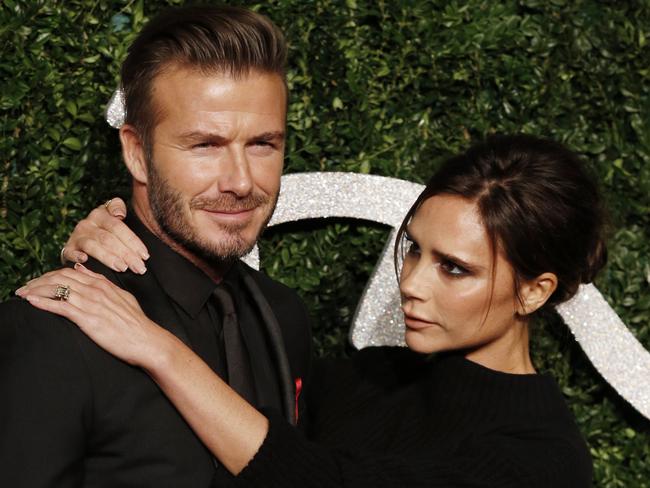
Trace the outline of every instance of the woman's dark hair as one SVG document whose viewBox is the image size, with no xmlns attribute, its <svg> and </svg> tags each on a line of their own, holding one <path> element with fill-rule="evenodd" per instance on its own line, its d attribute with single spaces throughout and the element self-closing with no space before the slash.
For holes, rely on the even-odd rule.
<svg viewBox="0 0 650 488">
<path fill-rule="evenodd" d="M 152 102 L 152 87 L 155 77 L 171 66 L 176 65 L 196 70 L 204 74 L 226 74 L 236 79 L 247 75 L 252 71 L 279 75 L 286 82 L 286 69 L 287 49 L 283 33 L 267 17 L 242 7 L 230 6 L 189 6 L 169 9 L 154 18 L 143 28 L 129 48 L 127 56 L 121 67 L 121 85 L 124 93 L 127 123 L 134 126 L 143 140 L 145 148 L 150 153 L 151 133 L 157 122 L 158 111 Z"/>
<path fill-rule="evenodd" d="M 408 224 L 422 203 L 432 196 L 443 194 L 459 196 L 475 202 L 489 237 L 493 256 L 500 250 L 514 269 L 516 292 L 522 280 L 531 279 L 545 272 L 553 272 L 558 278 L 558 287 L 546 303 L 553 306 L 572 297 L 580 284 L 590 282 L 606 262 L 607 256 L 603 233 L 604 223 L 603 209 L 597 188 L 577 155 L 559 143 L 526 135 L 498 135 L 473 146 L 463 154 L 450 158 L 433 176 L 407 214 L 398 232 L 395 252 L 396 264 L 401 253 L 401 243 Z"/>
</svg>

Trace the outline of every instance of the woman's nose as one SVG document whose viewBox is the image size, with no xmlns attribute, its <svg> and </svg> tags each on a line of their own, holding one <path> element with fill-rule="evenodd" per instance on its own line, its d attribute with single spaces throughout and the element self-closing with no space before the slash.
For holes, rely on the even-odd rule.
<svg viewBox="0 0 650 488">
<path fill-rule="evenodd" d="M 400 277 L 400 282 L 399 287 L 403 300 L 426 300 L 429 295 L 434 277 L 430 271 L 434 269 L 434 265 L 428 265 L 420 260 L 416 263 L 409 263 L 405 261 Z"/>
</svg>

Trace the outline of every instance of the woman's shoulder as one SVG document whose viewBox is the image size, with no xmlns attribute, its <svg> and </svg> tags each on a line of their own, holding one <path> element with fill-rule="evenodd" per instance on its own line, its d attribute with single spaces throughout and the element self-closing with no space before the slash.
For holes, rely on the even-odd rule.
<svg viewBox="0 0 650 488">
<path fill-rule="evenodd" d="M 406 382 L 412 381 L 424 375 L 426 371 L 427 358 L 404 347 L 379 346 L 381 347 L 369 347 L 356 351 L 347 358 L 330 358 L 320 359 L 315 362 L 314 373 L 314 380 L 322 387 L 331 387 L 349 383 L 355 386 L 362 382 L 376 385 L 379 388 L 391 388 Z"/>
</svg>

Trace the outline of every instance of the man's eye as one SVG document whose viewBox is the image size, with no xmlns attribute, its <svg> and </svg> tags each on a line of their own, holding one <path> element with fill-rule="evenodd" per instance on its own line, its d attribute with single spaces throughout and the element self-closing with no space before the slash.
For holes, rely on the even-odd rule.
<svg viewBox="0 0 650 488">
<path fill-rule="evenodd" d="M 263 147 L 267 147 L 274 148 L 275 146 L 275 145 L 268 141 L 257 141 L 253 143 L 255 144 L 254 145 Z"/>
<path fill-rule="evenodd" d="M 192 146 L 195 149 L 202 149 L 211 147 L 215 145 L 214 143 L 210 142 L 201 142 L 203 143 L 199 143 Z"/>
<path fill-rule="evenodd" d="M 440 263 L 441 269 L 447 274 L 451 276 L 456 277 L 464 276 L 468 274 L 468 270 L 457 264 L 451 261 L 445 260 Z"/>
</svg>

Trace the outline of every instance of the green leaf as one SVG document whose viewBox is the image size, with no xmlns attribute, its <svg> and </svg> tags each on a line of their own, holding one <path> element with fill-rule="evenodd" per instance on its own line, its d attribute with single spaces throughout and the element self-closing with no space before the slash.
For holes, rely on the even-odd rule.
<svg viewBox="0 0 650 488">
<path fill-rule="evenodd" d="M 70 149 L 76 151 L 82 150 L 81 149 L 82 145 L 79 139 L 75 137 L 68 137 L 61 143 Z"/>
</svg>

